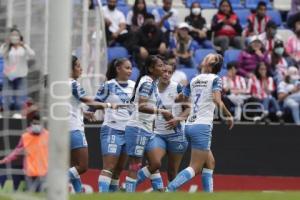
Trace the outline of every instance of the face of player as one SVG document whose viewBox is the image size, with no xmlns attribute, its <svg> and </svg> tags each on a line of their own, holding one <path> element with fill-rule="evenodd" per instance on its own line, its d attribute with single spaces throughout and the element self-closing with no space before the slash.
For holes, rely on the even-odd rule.
<svg viewBox="0 0 300 200">
<path fill-rule="evenodd" d="M 119 66 L 118 66 L 116 70 L 117 70 L 117 75 L 118 73 L 117 78 L 118 80 L 125 81 L 129 80 L 130 75 L 131 77 L 132 71 L 132 67 L 131 63 L 127 60 L 124 62 Z"/>
<path fill-rule="evenodd" d="M 72 73 L 72 77 L 75 79 L 79 78 L 81 76 L 83 69 L 82 71 L 81 65 L 79 61 L 80 60 L 77 60 L 73 69 Z"/>
<path fill-rule="evenodd" d="M 163 69 L 163 73 L 160 79 L 161 82 L 167 85 L 168 83 L 169 85 L 173 72 L 173 67 L 170 65 L 165 65 L 165 67 Z"/>
<path fill-rule="evenodd" d="M 264 6 L 260 6 L 257 10 L 257 15 L 260 19 L 261 18 L 265 17 L 266 13 L 266 7 Z"/>
<path fill-rule="evenodd" d="M 157 59 L 156 64 L 155 62 L 154 66 L 149 69 L 150 72 L 152 77 L 155 79 L 157 79 L 161 77 L 163 73 L 164 65 L 163 61 L 161 59 Z"/>
</svg>

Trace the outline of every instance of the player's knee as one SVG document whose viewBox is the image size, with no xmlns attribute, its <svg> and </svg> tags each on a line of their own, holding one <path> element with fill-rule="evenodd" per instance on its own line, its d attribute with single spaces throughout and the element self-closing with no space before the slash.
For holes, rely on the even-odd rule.
<svg viewBox="0 0 300 200">
<path fill-rule="evenodd" d="M 115 171 L 115 164 L 111 163 L 107 163 L 109 164 L 105 164 L 103 167 L 103 169 L 113 172 Z"/>
<path fill-rule="evenodd" d="M 85 173 L 88 169 L 88 165 L 83 163 L 84 164 L 80 164 L 78 167 L 78 169 L 77 169 L 79 174 L 81 174 Z"/>
<path fill-rule="evenodd" d="M 149 170 L 152 174 L 153 173 L 161 168 L 161 161 L 157 160 L 153 161 L 151 161 L 149 166 Z"/>
</svg>

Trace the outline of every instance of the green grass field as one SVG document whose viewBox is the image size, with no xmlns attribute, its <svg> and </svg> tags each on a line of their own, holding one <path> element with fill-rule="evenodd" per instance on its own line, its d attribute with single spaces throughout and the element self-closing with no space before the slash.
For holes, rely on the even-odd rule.
<svg viewBox="0 0 300 200">
<path fill-rule="evenodd" d="M 189 200 L 300 200 L 300 192 L 285 192 L 275 191 L 273 192 L 217 192 L 213 194 L 195 193 L 191 194 L 187 193 L 142 193 L 128 194 L 124 193 L 108 194 L 73 195 L 70 196 L 70 200 L 164 200 L 168 199 L 173 200 L 180 200 L 184 199 Z M 36 195 L 31 196 L 23 194 L 10 194 L 12 195 L 4 194 L 2 196 L 0 192 L 0 200 L 41 200 L 46 198 Z"/>
</svg>

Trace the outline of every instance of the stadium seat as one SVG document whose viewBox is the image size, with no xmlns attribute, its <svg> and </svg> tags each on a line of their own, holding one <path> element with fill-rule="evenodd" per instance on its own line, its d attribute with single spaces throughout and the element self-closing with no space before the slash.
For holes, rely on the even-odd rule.
<svg viewBox="0 0 300 200">
<path fill-rule="evenodd" d="M 244 7 L 244 6 L 241 2 L 240 0 L 228 0 L 231 2 L 233 9 L 243 9 Z M 219 5 L 221 1 L 222 0 L 217 0 L 217 5 L 216 3 L 217 7 L 219 7 Z"/>
<path fill-rule="evenodd" d="M 284 43 L 285 43 L 287 42 L 289 37 L 295 34 L 294 33 L 294 32 L 288 29 L 277 29 L 277 33 L 281 36 Z"/>
<path fill-rule="evenodd" d="M 291 8 L 291 1 L 293 0 L 273 0 L 273 4 L 275 9 L 277 10 L 284 11 L 289 11 Z"/>
<path fill-rule="evenodd" d="M 239 9 L 234 11 L 237 15 L 240 21 L 241 26 L 244 28 L 247 26 L 247 19 L 248 17 L 251 13 L 249 9 Z"/>
<path fill-rule="evenodd" d="M 177 8 L 178 12 L 179 23 L 180 22 L 184 22 L 185 20 L 185 16 L 186 18 L 189 14 L 190 16 L 190 9 L 184 7 L 182 8 Z"/>
<path fill-rule="evenodd" d="M 4 62 L 3 57 L 0 57 L 0 85 L 2 85 L 3 81 L 3 76 Z"/>
<path fill-rule="evenodd" d="M 200 4 L 202 8 L 202 9 L 209 8 L 215 8 L 215 7 L 212 2 L 211 0 L 186 0 L 186 7 L 189 8 L 190 8 L 192 3 L 195 2 L 201 3 Z"/>
<path fill-rule="evenodd" d="M 196 50 L 196 51 L 194 55 L 194 61 L 196 66 L 194 67 L 199 67 L 197 66 L 201 63 L 205 56 L 209 54 L 210 53 L 216 53 L 214 49 L 200 49 Z"/>
<path fill-rule="evenodd" d="M 271 6 L 270 0 L 246 0 L 245 3 L 245 7 L 251 9 L 256 9 L 258 2 L 262 1 L 266 2 L 267 6 L 267 9 L 272 9 L 272 4 Z"/>
<path fill-rule="evenodd" d="M 131 7 L 126 5 L 121 5 L 123 6 L 118 6 L 117 9 L 121 11 L 125 16 L 126 17 L 128 13 L 131 9 Z"/>
<path fill-rule="evenodd" d="M 128 58 L 129 54 L 128 56 L 128 52 L 126 48 L 122 47 L 111 47 L 107 49 L 108 58 L 108 62 L 110 62 L 114 59 L 119 58 L 124 58 L 124 57 Z"/>
<path fill-rule="evenodd" d="M 205 9 L 203 10 L 202 11 L 202 16 L 205 18 L 208 30 L 209 29 L 211 29 L 211 25 L 213 16 L 219 11 L 216 9 Z"/>
<path fill-rule="evenodd" d="M 226 50 L 224 54 L 224 63 L 223 67 L 226 68 L 227 63 L 234 61 L 237 61 L 239 55 L 241 51 L 242 50 L 233 49 L 229 49 L 231 50 Z"/>
<path fill-rule="evenodd" d="M 119 6 L 123 6 L 127 5 L 126 2 L 126 0 L 117 0 L 117 5 Z M 102 5 L 106 5 L 107 4 L 107 0 L 101 0 L 102 4 Z"/>
<path fill-rule="evenodd" d="M 132 69 L 132 73 L 129 79 L 135 81 L 136 81 L 139 75 L 140 71 L 137 67 L 133 67 Z"/>
<path fill-rule="evenodd" d="M 279 26 L 283 25 L 282 24 L 282 19 L 279 11 L 275 10 L 268 10 L 267 13 L 268 16 L 271 17 L 272 21 L 273 21 Z"/>
<path fill-rule="evenodd" d="M 190 80 L 198 74 L 198 70 L 195 68 L 179 68 L 181 69 L 177 69 L 185 73 L 187 77 L 188 81 L 192 81 Z"/>
</svg>

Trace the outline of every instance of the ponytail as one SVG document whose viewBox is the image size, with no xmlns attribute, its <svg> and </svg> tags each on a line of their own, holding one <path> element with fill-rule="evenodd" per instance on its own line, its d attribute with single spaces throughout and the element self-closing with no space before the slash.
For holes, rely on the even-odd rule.
<svg viewBox="0 0 300 200">
<path fill-rule="evenodd" d="M 108 67 L 108 69 L 106 75 L 107 80 L 109 80 L 113 79 L 117 77 L 117 72 L 116 68 L 120 66 L 125 62 L 129 60 L 126 58 L 116 58 L 118 59 L 113 59 L 110 63 Z"/>
</svg>

